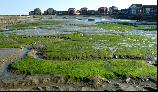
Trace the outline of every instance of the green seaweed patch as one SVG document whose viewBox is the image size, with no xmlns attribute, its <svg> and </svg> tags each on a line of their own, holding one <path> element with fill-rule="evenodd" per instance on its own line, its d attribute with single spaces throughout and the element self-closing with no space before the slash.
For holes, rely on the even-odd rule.
<svg viewBox="0 0 158 92">
<path fill-rule="evenodd" d="M 132 77 L 154 77 L 156 76 L 157 68 L 148 64 L 146 61 L 142 60 L 133 60 L 123 59 L 125 60 L 121 59 L 115 59 L 113 60 L 109 60 L 109 61 L 111 65 L 112 71 L 117 75 L 121 77 L 127 76 Z"/>
<path fill-rule="evenodd" d="M 43 53 L 43 54 L 46 59 L 65 60 L 70 60 L 87 59 L 97 59 L 112 58 L 112 54 L 110 50 L 108 49 L 98 49 L 100 50 L 92 48 L 95 44 L 91 42 L 85 41 L 76 41 L 68 40 L 64 40 L 62 41 L 61 41 L 49 43 L 43 48 L 39 51 Z"/>
<path fill-rule="evenodd" d="M 60 61 L 62 62 L 56 61 L 49 61 L 45 60 L 35 59 L 31 57 L 27 57 L 23 59 L 23 60 L 19 62 L 19 61 L 11 65 L 11 69 L 18 70 L 20 72 L 30 74 L 50 74 L 54 75 L 57 74 L 61 74 L 68 78 L 68 77 L 72 79 L 78 80 L 82 80 L 93 77 L 94 76 L 100 76 L 108 78 L 113 78 L 115 75 L 110 71 L 108 71 L 108 70 L 104 64 L 105 63 L 101 60 L 92 60 L 88 61 L 86 60 L 68 61 Z"/>
<path fill-rule="evenodd" d="M 16 48 L 25 46 L 29 46 L 34 44 L 46 42 L 51 40 L 55 40 L 56 39 L 52 36 L 53 37 L 38 37 L 24 36 L 16 35 L 6 36 L 2 36 L 1 34 L 0 39 L 1 37 L 0 42 L 0 48 Z"/>
<path fill-rule="evenodd" d="M 58 21 L 37 21 L 39 22 L 34 22 L 28 23 L 18 24 L 12 25 L 8 27 L 10 30 L 17 30 L 28 29 L 41 28 L 46 28 L 48 26 L 55 25 L 64 24 L 64 22 Z"/>
<path fill-rule="evenodd" d="M 126 32 L 127 31 L 138 30 L 151 31 L 156 31 L 157 30 L 157 26 L 155 25 L 132 25 L 127 23 L 117 24 L 109 24 L 97 23 L 99 27 L 100 27 L 107 30 L 113 30 Z"/>
<path fill-rule="evenodd" d="M 34 75 L 35 74 L 49 74 L 54 75 L 58 74 L 63 75 L 67 78 L 69 78 L 75 80 L 84 81 L 85 79 L 89 79 L 96 76 L 100 76 L 109 79 L 115 78 L 130 77 L 155 77 L 156 75 L 157 68 L 148 64 L 146 61 L 142 60 L 126 60 L 128 59 L 122 60 L 124 59 L 112 60 L 105 61 L 99 60 L 84 60 L 66 61 L 50 61 L 46 60 L 36 59 L 32 57 L 26 57 L 20 61 L 17 62 L 12 64 L 10 67 L 10 69 L 23 73 Z"/>
<path fill-rule="evenodd" d="M 150 48 L 137 46 L 138 47 L 132 47 L 120 46 L 114 54 L 117 58 L 124 58 L 139 59 L 147 59 L 149 55 L 150 56 L 155 56 L 153 55 L 157 54 L 156 49 L 155 51 L 156 47 L 154 46 Z"/>
</svg>

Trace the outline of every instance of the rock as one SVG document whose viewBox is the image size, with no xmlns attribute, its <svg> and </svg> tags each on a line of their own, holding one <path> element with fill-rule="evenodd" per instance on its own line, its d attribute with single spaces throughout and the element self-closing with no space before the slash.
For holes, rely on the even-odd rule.
<svg viewBox="0 0 158 92">
<path fill-rule="evenodd" d="M 148 87 L 142 87 L 145 89 L 149 91 L 156 91 L 157 89 L 156 88 Z"/>
<path fill-rule="evenodd" d="M 64 83 L 65 82 L 64 77 L 65 76 L 60 75 L 56 75 L 57 76 L 53 76 L 51 79 L 53 83 Z"/>
<path fill-rule="evenodd" d="M 45 78 L 43 79 L 42 80 L 41 78 L 40 83 L 47 84 L 49 83 L 51 79 L 49 78 Z"/>
<path fill-rule="evenodd" d="M 154 83 L 157 83 L 157 79 L 149 78 L 148 77 L 149 81 L 150 81 Z"/>
<path fill-rule="evenodd" d="M 43 91 L 43 88 L 41 87 L 37 87 L 32 89 L 39 91 Z"/>
<path fill-rule="evenodd" d="M 134 86 L 125 84 L 122 84 L 118 87 L 120 87 L 120 90 L 125 91 L 137 91 L 137 90 Z"/>
<path fill-rule="evenodd" d="M 154 61 L 158 62 L 157 61 L 157 57 L 154 57 Z"/>
<path fill-rule="evenodd" d="M 38 85 L 39 84 L 39 80 L 35 78 L 31 80 L 31 84 L 34 85 Z"/>
<path fill-rule="evenodd" d="M 51 87 L 49 86 L 45 86 L 47 87 L 43 87 L 41 88 L 45 91 L 51 91 Z"/>
<path fill-rule="evenodd" d="M 83 87 L 82 86 L 81 91 L 96 91 L 94 89 L 87 87 Z"/>
<path fill-rule="evenodd" d="M 28 78 L 27 76 L 27 79 L 30 83 L 32 85 L 38 85 L 39 83 L 39 79 L 37 77 L 33 76 L 29 76 Z"/>
<path fill-rule="evenodd" d="M 110 83 L 110 81 L 105 78 L 103 78 L 99 76 L 97 77 L 93 77 L 95 78 L 91 79 L 92 83 L 95 88 L 102 87 L 104 85 L 105 87 L 106 84 L 104 83 Z"/>
<path fill-rule="evenodd" d="M 18 81 L 18 83 L 19 86 L 24 86 L 29 85 L 29 82 L 26 80 L 22 80 Z"/>
<path fill-rule="evenodd" d="M 70 86 L 68 87 L 68 91 L 75 91 L 74 87 Z"/>
<path fill-rule="evenodd" d="M 62 89 L 58 86 L 51 86 L 51 91 L 65 91 Z"/>
<path fill-rule="evenodd" d="M 129 83 L 131 79 L 129 76 L 125 81 L 127 83 Z"/>
</svg>

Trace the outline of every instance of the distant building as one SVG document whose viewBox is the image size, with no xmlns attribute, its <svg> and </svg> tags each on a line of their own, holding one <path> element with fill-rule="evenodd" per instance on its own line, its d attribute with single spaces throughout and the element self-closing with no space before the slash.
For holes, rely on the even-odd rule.
<svg viewBox="0 0 158 92">
<path fill-rule="evenodd" d="M 148 19 L 156 19 L 157 17 L 157 5 L 148 5 L 136 4 L 132 4 L 129 8 L 129 18 L 132 19 L 130 18 L 139 20 Z"/>
<path fill-rule="evenodd" d="M 45 12 L 44 10 L 44 15 L 55 15 L 56 11 L 52 8 L 48 8 Z"/>
<path fill-rule="evenodd" d="M 115 6 L 111 6 L 113 7 L 109 7 L 109 11 L 108 14 L 113 15 L 119 14 L 118 13 L 118 8 Z"/>
<path fill-rule="evenodd" d="M 34 15 L 34 11 L 30 11 L 29 14 L 30 15 Z"/>
<path fill-rule="evenodd" d="M 68 11 L 56 11 L 56 15 L 68 15 Z"/>
<path fill-rule="evenodd" d="M 87 13 L 87 15 L 96 15 L 97 13 L 97 11 L 93 10 L 88 10 Z"/>
<path fill-rule="evenodd" d="M 106 15 L 108 11 L 108 8 L 106 7 L 101 7 L 97 9 L 99 10 L 98 11 L 99 15 Z"/>
<path fill-rule="evenodd" d="M 129 9 L 121 9 L 119 12 L 119 14 L 124 15 L 128 15 L 129 11 Z"/>
<path fill-rule="evenodd" d="M 76 12 L 75 8 L 69 8 L 68 10 L 68 14 L 71 15 L 75 15 L 76 13 Z"/>
<path fill-rule="evenodd" d="M 142 13 L 142 4 L 132 4 L 129 8 L 129 14 L 132 15 L 137 15 Z"/>
<path fill-rule="evenodd" d="M 142 7 L 142 11 L 143 15 L 157 15 L 157 5 L 143 5 Z"/>
<path fill-rule="evenodd" d="M 35 8 L 34 11 L 30 11 L 29 14 L 30 15 L 42 15 L 41 10 L 39 8 Z"/>
<path fill-rule="evenodd" d="M 80 15 L 87 15 L 88 9 L 89 8 L 84 7 L 80 9 Z"/>
</svg>

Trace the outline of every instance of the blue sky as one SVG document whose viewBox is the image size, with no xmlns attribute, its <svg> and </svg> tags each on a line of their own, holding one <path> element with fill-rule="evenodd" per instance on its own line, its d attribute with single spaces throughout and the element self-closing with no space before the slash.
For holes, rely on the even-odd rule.
<svg viewBox="0 0 158 92">
<path fill-rule="evenodd" d="M 116 6 L 120 9 L 127 8 L 132 4 L 140 4 L 149 5 L 147 4 L 153 5 L 157 5 L 157 0 L 0 0 L 0 15 L 9 15 L 24 14 L 28 14 L 29 11 L 33 10 L 33 9 L 38 7 L 39 8 L 43 11 L 42 12 L 48 8 L 54 8 L 56 10 L 67 10 L 69 8 L 74 8 L 79 9 L 83 7 L 88 7 L 86 8 L 96 10 L 100 7 L 111 7 L 112 5 Z"/>
</svg>

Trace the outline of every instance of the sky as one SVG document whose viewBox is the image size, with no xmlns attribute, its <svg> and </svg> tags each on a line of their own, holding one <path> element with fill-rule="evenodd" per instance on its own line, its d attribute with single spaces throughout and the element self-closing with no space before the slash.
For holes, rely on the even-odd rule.
<svg viewBox="0 0 158 92">
<path fill-rule="evenodd" d="M 74 9 L 78 10 L 83 7 L 87 7 L 90 10 L 96 10 L 100 7 L 108 7 L 108 8 L 112 6 L 117 6 L 119 10 L 120 9 L 124 9 L 130 7 L 131 4 L 135 4 L 152 5 L 157 5 L 157 0 L 0 0 L 0 15 L 27 15 L 28 13 L 36 8 L 40 8 L 42 12 L 47 9 L 49 8 L 53 8 L 53 9 L 61 11 L 68 10 L 68 8 L 76 8 Z"/>
</svg>

